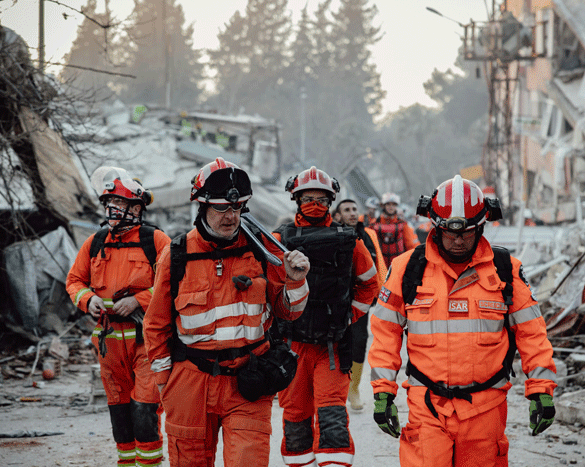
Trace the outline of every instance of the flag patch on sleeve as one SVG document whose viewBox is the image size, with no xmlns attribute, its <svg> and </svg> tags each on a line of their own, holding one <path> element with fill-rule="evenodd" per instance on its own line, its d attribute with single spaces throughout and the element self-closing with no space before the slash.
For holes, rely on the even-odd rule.
<svg viewBox="0 0 585 467">
<path fill-rule="evenodd" d="M 391 294 L 390 290 L 385 287 L 382 287 L 381 291 L 380 291 L 378 299 L 383 302 L 386 303 L 387 303 L 390 298 Z"/>
</svg>

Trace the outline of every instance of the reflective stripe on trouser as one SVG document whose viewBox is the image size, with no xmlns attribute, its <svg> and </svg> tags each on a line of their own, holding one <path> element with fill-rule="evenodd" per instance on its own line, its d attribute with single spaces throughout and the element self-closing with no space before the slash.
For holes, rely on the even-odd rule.
<svg viewBox="0 0 585 467">
<path fill-rule="evenodd" d="M 349 429 L 349 419 L 345 405 L 347 399 L 351 375 L 342 373 L 339 369 L 339 359 L 335 349 L 335 370 L 330 370 L 328 348 L 324 346 L 292 342 L 291 348 L 299 355 L 297 372 L 294 379 L 287 389 L 279 393 L 279 404 L 284 409 L 283 416 L 284 437 L 281 446 L 281 452 L 285 464 L 289 466 L 298 466 L 311 465 L 313 458 L 318 465 L 329 465 L 352 466 L 355 449 Z"/>
<path fill-rule="evenodd" d="M 117 465 L 120 466 L 130 466 L 135 467 L 135 460 L 136 456 L 135 445 L 134 441 L 126 443 L 117 443 L 118 458 Z"/>
<path fill-rule="evenodd" d="M 162 392 L 162 401 L 166 414 L 165 429 L 168 439 L 170 467 L 214 467 L 218 438 L 219 426 L 222 428 L 224 451 L 223 455 L 225 467 L 267 467 L 269 462 L 272 402 L 273 396 L 264 396 L 254 402 L 247 401 L 238 393 L 236 377 L 219 375 L 214 377 L 198 370 L 190 361 L 174 362 L 170 377 Z"/>
<path fill-rule="evenodd" d="M 163 440 L 160 428 L 159 394 L 143 344 L 137 344 L 135 339 L 136 331 L 132 323 L 110 323 L 115 332 L 106 338 L 107 348 L 106 358 L 99 356 L 101 378 L 107 397 L 115 440 L 118 446 L 119 457 L 121 465 L 135 465 L 135 460 L 149 466 L 160 465 L 162 458 L 162 450 Z M 140 407 L 148 407 L 149 418 L 142 412 L 136 413 L 136 403 Z M 97 347 L 97 332 L 102 329 L 98 325 L 92 336 L 92 342 Z M 145 458 L 138 453 L 146 453 Z M 160 455 L 154 456 L 157 451 Z"/>
<path fill-rule="evenodd" d="M 508 467 L 508 441 L 504 433 L 507 419 L 507 402 L 505 401 L 485 412 L 465 420 L 460 420 L 456 412 L 447 417 L 439 413 L 437 420 L 429 410 L 424 401 L 424 391 L 417 391 L 413 398 L 412 387 L 408 395 L 409 414 L 409 423 L 403 428 L 400 440 L 400 466 L 406 467 Z"/>
</svg>

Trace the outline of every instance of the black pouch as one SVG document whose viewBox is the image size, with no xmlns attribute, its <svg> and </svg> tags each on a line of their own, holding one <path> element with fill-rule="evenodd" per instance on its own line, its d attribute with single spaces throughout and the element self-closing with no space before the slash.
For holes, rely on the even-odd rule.
<svg viewBox="0 0 585 467">
<path fill-rule="evenodd" d="M 287 344 L 281 341 L 272 341 L 269 350 L 259 357 L 251 353 L 249 362 L 238 371 L 237 378 L 239 392 L 246 399 L 253 402 L 265 395 L 273 395 L 287 387 L 292 381 L 296 373 L 298 355 L 290 349 Z"/>
</svg>

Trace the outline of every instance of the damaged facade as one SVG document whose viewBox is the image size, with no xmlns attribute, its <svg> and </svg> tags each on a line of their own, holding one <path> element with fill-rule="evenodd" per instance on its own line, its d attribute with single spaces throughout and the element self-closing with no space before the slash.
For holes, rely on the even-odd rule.
<svg viewBox="0 0 585 467">
<path fill-rule="evenodd" d="M 512 106 L 513 115 L 512 126 L 516 147 L 516 175 L 514 179 L 515 199 L 524 201 L 536 217 L 547 223 L 582 220 L 582 200 L 585 184 L 585 6 L 581 0 L 509 0 L 506 6 L 521 23 L 532 29 L 532 43 L 535 56 L 532 60 L 514 62 L 516 80 Z"/>
<path fill-rule="evenodd" d="M 13 30 L 0 26 L 0 250 L 2 257 L 0 272 L 0 288 L 3 296 L 2 323 L 12 331 L 34 341 L 42 334 L 51 330 L 58 332 L 74 310 L 64 291 L 65 276 L 74 258 L 73 231 L 70 222 L 81 217 L 94 215 L 97 207 L 90 194 L 87 181 L 79 161 L 62 137 L 54 116 L 61 116 L 64 111 L 60 106 L 60 91 L 57 85 L 33 67 L 26 44 Z"/>
</svg>

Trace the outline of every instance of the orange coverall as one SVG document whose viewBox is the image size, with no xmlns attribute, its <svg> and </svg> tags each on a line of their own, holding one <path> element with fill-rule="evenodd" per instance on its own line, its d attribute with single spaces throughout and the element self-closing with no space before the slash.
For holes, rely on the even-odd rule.
<svg viewBox="0 0 585 467">
<path fill-rule="evenodd" d="M 485 382 L 500 370 L 509 346 L 507 333 L 504 327 L 504 317 L 507 312 L 522 361 L 523 372 L 529 376 L 525 385 L 525 396 L 537 393 L 553 394 L 556 370 L 552 357 L 553 351 L 546 334 L 546 327 L 537 302 L 533 299 L 529 285 L 523 279 L 520 260 L 511 257 L 513 269 L 513 306 L 505 306 L 501 291 L 505 285 L 500 279 L 493 263 L 493 253 L 489 243 L 483 236 L 466 270 L 460 276 L 440 255 L 437 245 L 430 239 L 426 244 L 427 265 L 413 304 L 405 306 L 402 296 L 402 281 L 411 251 L 394 259 L 390 276 L 382 288 L 370 322 L 374 338 L 368 357 L 372 370 L 371 376 L 374 393 L 387 392 L 395 395 L 397 391 L 396 376 L 402 364 L 400 354 L 404 328 L 408 326 L 407 352 L 411 363 L 434 382 L 451 387 L 463 387 Z M 504 432 L 507 412 L 506 394 L 512 385 L 505 377 L 491 388 L 472 394 L 472 402 L 457 398 L 450 399 L 430 393 L 431 402 L 438 414 L 436 419 L 425 402 L 426 387 L 412 376 L 402 386 L 408 390 L 409 421 L 402 431 L 400 442 L 400 464 L 406 467 L 460 467 L 507 466 L 508 441 Z"/>
<path fill-rule="evenodd" d="M 165 429 L 168 436 L 170 466 L 201 466 L 210 467 L 214 465 L 219 428 L 222 427 L 224 444 L 224 464 L 228 467 L 268 466 L 271 426 L 272 396 L 263 396 L 255 402 L 248 401 L 239 393 L 236 376 L 220 374 L 215 376 L 201 370 L 190 360 L 172 362 L 170 345 L 173 339 L 170 282 L 170 247 L 163 251 L 158 267 L 154 287 L 155 291 L 144 323 L 145 341 L 157 384 L 165 384 L 160 396 L 166 413 Z M 239 348 L 261 342 L 275 315 L 286 320 L 294 320 L 302 313 L 308 296 L 307 280 L 293 281 L 286 276 L 284 266 L 276 267 L 267 263 L 267 278 L 260 264 L 249 251 L 238 256 L 226 257 L 221 260 L 221 275 L 218 275 L 220 260 L 206 259 L 187 261 L 184 278 L 179 284 L 178 295 L 174 302 L 178 315 L 175 322 L 179 340 L 189 348 L 212 352 Z M 187 253 L 214 251 L 213 244 L 203 239 L 196 228 L 187 234 Z M 219 361 L 220 366 L 236 369 L 248 362 L 249 355 Z M 247 275 L 253 282 L 245 291 L 237 290 L 231 277 Z M 236 242 L 228 248 L 241 248 L 249 242 L 241 232 Z M 251 351 L 260 356 L 269 348 L 267 341 Z M 282 259 L 283 253 L 267 243 L 267 248 Z"/>
<path fill-rule="evenodd" d="M 376 232 L 386 266 L 388 268 L 395 257 L 415 247 L 420 244 L 418 237 L 412 227 L 404 220 L 396 216 L 390 217 L 383 214 L 368 227 Z"/>
<path fill-rule="evenodd" d="M 101 377 L 107 397 L 114 435 L 118 450 L 118 465 L 134 465 L 139 462 L 143 465 L 159 465 L 162 461 L 162 439 L 157 411 L 160 399 L 154 380 L 154 375 L 148 365 L 144 343 L 136 343 L 136 324 L 130 320 L 122 322 L 110 321 L 114 332 L 106 336 L 107 352 L 105 358 L 99 355 Z M 67 277 L 66 288 L 74 304 L 86 313 L 89 301 L 95 295 L 101 297 L 108 308 L 108 303 L 116 293 L 126 289 L 134 295 L 143 310 L 147 310 L 152 296 L 152 287 L 154 280 L 154 272 L 141 246 L 124 248 L 104 248 L 105 258 L 100 251 L 96 257 L 90 259 L 90 248 L 94 235 L 91 235 L 83 244 Z M 139 225 L 115 238 L 108 233 L 104 243 L 119 241 L 126 243 L 139 242 Z M 170 238 L 159 229 L 154 234 L 154 242 L 158 257 L 165 246 L 170 242 Z M 99 324 L 92 333 L 92 341 L 98 349 L 98 334 L 103 329 Z"/>
<path fill-rule="evenodd" d="M 279 393 L 279 404 L 284 409 L 283 416 L 284 437 L 280 448 L 285 464 L 289 466 L 320 465 L 352 466 L 355 448 L 349 429 L 349 418 L 346 407 L 350 381 L 350 374 L 341 372 L 337 347 L 334 343 L 335 370 L 331 370 L 327 345 L 313 344 L 293 341 L 290 348 L 299 355 L 297 372 L 291 384 L 284 390 Z M 376 270 L 370 254 L 362 240 L 357 240 L 353 255 L 353 272 L 354 276 L 352 310 L 353 314 L 352 319 L 353 324 L 367 312 L 380 287 Z M 295 224 L 302 227 L 311 225 L 297 213 Z M 323 226 L 331 226 L 331 218 L 329 214 Z M 280 240 L 280 234 L 274 233 L 275 237 Z M 304 313 L 311 313 L 308 308 Z"/>
</svg>

